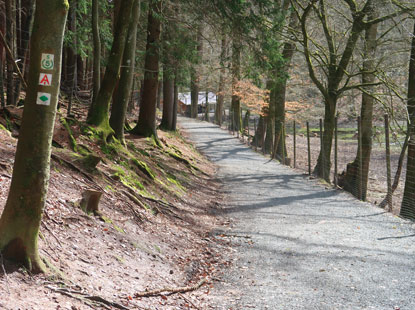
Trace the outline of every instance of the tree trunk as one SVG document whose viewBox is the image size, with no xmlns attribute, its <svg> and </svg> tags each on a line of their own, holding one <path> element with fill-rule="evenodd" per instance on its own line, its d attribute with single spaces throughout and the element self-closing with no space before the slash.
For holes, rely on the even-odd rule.
<svg viewBox="0 0 415 310">
<path fill-rule="evenodd" d="M 3 107 L 4 108 L 6 103 L 5 100 L 4 93 L 4 89 L 3 66 L 3 61 L 2 57 L 3 51 L 2 47 L 0 45 L 0 97 L 1 107 Z"/>
<path fill-rule="evenodd" d="M 90 117 L 95 105 L 99 90 L 100 90 L 101 76 L 101 42 L 99 30 L 99 0 L 92 0 L 92 24 L 93 46 L 93 89 L 92 100 L 90 108 L 88 112 L 88 117 Z"/>
<path fill-rule="evenodd" d="M 400 213 L 401 216 L 409 219 L 415 220 L 415 146 L 415 22 L 414 27 L 411 47 L 411 51 L 409 67 L 408 88 L 408 95 L 407 108 L 409 116 L 409 121 L 408 125 L 409 135 L 407 165 L 406 179 L 404 193 Z"/>
<path fill-rule="evenodd" d="M 370 160 L 372 145 L 372 129 L 373 109 L 374 99 L 371 95 L 372 91 L 371 87 L 365 87 L 362 94 L 361 117 L 361 142 L 358 147 L 356 156 L 354 161 L 348 164 L 344 180 L 344 189 L 348 191 L 358 198 L 364 201 L 366 200 Z M 374 82 L 376 78 L 374 73 L 376 68 L 375 60 L 377 44 L 377 31 L 378 25 L 377 23 L 370 26 L 365 32 L 365 46 L 362 75 L 362 84 L 370 84 Z M 375 8 L 372 8 L 367 16 L 369 20 L 376 18 Z M 362 165 L 361 169 L 358 167 Z"/>
<path fill-rule="evenodd" d="M 225 69 L 226 51 L 227 40 L 225 34 L 222 34 L 221 48 L 220 61 L 220 67 L 221 65 L 219 76 L 219 83 L 218 88 L 217 101 L 215 113 L 215 122 L 220 126 L 222 125 L 222 121 L 224 100 L 224 91 L 225 73 L 226 67 Z"/>
<path fill-rule="evenodd" d="M 0 247 L 5 257 L 25 263 L 29 270 L 36 272 L 45 271 L 45 267 L 39 256 L 37 239 L 42 215 L 46 199 L 49 177 L 52 136 L 59 91 L 61 63 L 61 56 L 64 28 L 69 4 L 66 0 L 37 0 L 36 11 L 31 41 L 29 82 L 16 153 L 10 190 L 5 208 L 0 219 Z M 52 75 L 52 82 L 50 86 L 39 85 L 39 75 L 44 72 Z M 51 54 L 53 58 L 47 62 L 46 56 Z"/>
<path fill-rule="evenodd" d="M 275 119 L 276 123 L 275 130 L 275 137 L 280 137 L 278 144 L 274 147 L 276 147 L 276 156 L 282 158 L 283 151 L 285 155 L 287 154 L 285 136 L 282 132 L 283 127 L 281 124 L 285 123 L 285 111 L 286 91 L 288 76 L 287 76 L 295 49 L 295 44 L 291 41 L 285 41 L 282 53 L 282 57 L 284 62 L 282 73 L 275 77 L 276 84 L 275 87 Z M 299 24 L 299 21 L 294 9 L 291 14 L 290 19 L 289 28 L 294 30 L 298 28 Z"/>
<path fill-rule="evenodd" d="M 191 113 L 191 118 L 197 118 L 198 112 L 199 88 L 200 76 L 199 69 L 197 65 L 201 60 L 203 56 L 203 47 L 202 32 L 202 28 L 199 24 L 197 34 L 197 59 L 196 63 L 192 65 L 191 72 L 191 104 L 190 109 Z"/>
<path fill-rule="evenodd" d="M 176 71 L 174 83 L 174 96 L 173 111 L 173 115 L 172 126 L 171 130 L 174 131 L 176 131 L 177 127 L 177 118 L 178 100 L 178 86 L 177 75 L 177 71 Z"/>
<path fill-rule="evenodd" d="M 163 109 L 162 120 L 160 126 L 160 128 L 167 130 L 172 130 L 173 115 L 174 97 L 174 76 L 167 71 L 163 73 Z"/>
<path fill-rule="evenodd" d="M 5 0 L 6 22 L 6 40 L 7 44 L 12 52 L 13 60 L 7 61 L 7 79 L 6 83 L 7 91 L 6 90 L 7 96 L 7 105 L 15 105 L 17 100 L 15 96 L 14 79 L 14 67 L 12 61 L 16 61 L 16 38 L 15 34 L 16 30 L 16 19 L 15 21 L 16 13 L 15 0 Z"/>
<path fill-rule="evenodd" d="M 140 14 L 141 4 L 141 0 L 134 0 L 132 16 L 128 31 L 128 36 L 125 45 L 123 60 L 123 65 L 121 71 L 121 75 L 118 87 L 115 93 L 114 100 L 111 111 L 110 124 L 115 133 L 115 137 L 124 143 L 124 126 L 128 104 L 130 98 L 133 81 L 135 66 L 135 59 L 136 43 L 137 31 Z"/>
<path fill-rule="evenodd" d="M 159 69 L 159 51 L 160 39 L 161 23 L 160 19 L 161 7 L 162 2 L 159 0 L 152 0 L 150 4 L 148 16 L 147 37 L 146 53 L 144 69 L 144 82 L 142 100 L 139 113 L 138 122 L 131 132 L 134 134 L 141 135 L 147 137 L 153 137 L 157 138 L 156 123 L 156 103 Z"/>
<path fill-rule="evenodd" d="M 237 131 L 241 131 L 241 125 L 240 104 L 240 98 L 235 94 L 237 85 L 240 79 L 240 70 L 241 44 L 241 40 L 239 30 L 235 25 L 234 30 L 232 44 L 232 92 L 231 107 L 233 118 L 233 130 Z"/>
<path fill-rule="evenodd" d="M 113 92 L 115 88 L 119 73 L 125 45 L 130 20 L 133 1 L 122 1 L 121 4 L 117 25 L 111 50 L 102 84 L 98 93 L 96 102 L 92 106 L 92 110 L 88 120 L 89 124 L 97 126 L 99 132 L 101 133 L 103 141 L 106 141 L 113 133 L 113 131 L 109 124 L 109 109 Z"/>
<path fill-rule="evenodd" d="M 21 6 L 21 13 L 19 35 L 19 40 L 17 46 L 17 57 L 20 61 L 17 64 L 21 71 L 24 76 L 25 70 L 26 58 L 28 45 L 30 37 L 30 29 L 33 19 L 34 4 L 34 0 L 23 0 Z M 15 93 L 18 99 L 21 90 L 22 83 L 20 79 L 15 80 Z"/>
<path fill-rule="evenodd" d="M 69 95 L 68 100 L 67 115 L 69 116 L 71 113 L 72 103 L 74 92 L 76 88 L 77 82 L 77 66 L 76 35 L 76 10 L 77 0 L 72 0 L 70 8 L 68 14 L 68 30 L 74 34 L 73 39 L 72 46 L 67 46 L 66 51 L 66 55 L 67 55 L 65 64 L 66 70 L 65 81 L 62 82 L 68 95 Z"/>
<path fill-rule="evenodd" d="M 209 91 L 207 90 L 206 89 L 205 96 L 205 110 L 204 117 L 205 121 L 209 121 L 209 97 L 208 99 L 209 95 Z"/>
<path fill-rule="evenodd" d="M 1 107 L 5 107 L 6 103 L 4 93 L 4 72 L 6 65 L 7 67 L 6 60 L 4 46 L 2 41 L 0 39 L 0 95 Z M 5 18 L 4 14 L 0 14 L 0 30 L 4 35 L 6 29 L 5 24 Z M 0 3 L 0 10 L 5 11 L 4 4 L 5 3 Z"/>
<path fill-rule="evenodd" d="M 321 147 L 317 163 L 314 169 L 313 174 L 329 182 L 330 182 L 331 155 L 334 132 L 337 97 L 334 96 L 326 98 L 325 106 L 324 123 L 323 139 L 323 143 Z"/>
<path fill-rule="evenodd" d="M 173 31 L 172 26 L 167 20 L 164 25 L 163 29 L 164 29 L 162 41 L 163 53 L 164 57 L 163 76 L 163 110 L 161 123 L 159 127 L 165 130 L 172 130 L 173 117 L 174 99 L 174 82 L 175 65 L 173 59 L 174 50 L 171 47 Z"/>
<path fill-rule="evenodd" d="M 163 83 L 160 82 L 162 81 L 158 81 L 157 93 L 156 106 L 157 109 L 161 110 L 161 100 L 163 92 Z"/>
</svg>

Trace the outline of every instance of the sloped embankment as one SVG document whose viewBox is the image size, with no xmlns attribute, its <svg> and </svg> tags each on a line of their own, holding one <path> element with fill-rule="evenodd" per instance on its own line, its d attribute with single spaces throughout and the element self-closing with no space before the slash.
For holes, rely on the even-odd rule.
<svg viewBox="0 0 415 310">
<path fill-rule="evenodd" d="M 53 275 L 29 275 L 24 269 L 1 259 L 0 263 L 5 266 L 5 273 L 0 267 L 0 309 L 159 309 L 204 307 L 204 296 L 209 292 L 210 282 L 222 258 L 220 254 L 226 246 L 215 239 L 209 232 L 223 221 L 218 215 L 218 202 L 221 198 L 217 193 L 218 185 L 213 179 L 215 168 L 178 134 L 159 132 L 160 144 L 152 139 L 128 136 L 126 146 L 117 143 L 101 144 L 93 129 L 74 119 L 58 118 L 55 130 L 49 191 L 41 227 L 40 248 L 41 254 L 52 268 L 56 269 Z M 4 125 L 0 132 L 0 213 L 5 205 L 11 178 L 13 158 L 17 140 L 11 135 L 18 135 L 20 111 L 14 108 L 3 111 L 0 123 Z M 193 293 L 139 297 L 139 292 L 167 287 L 193 286 L 205 278 L 207 282 Z M 102 194 L 98 212 L 88 214 L 81 209 L 81 197 L 88 190 Z"/>
</svg>

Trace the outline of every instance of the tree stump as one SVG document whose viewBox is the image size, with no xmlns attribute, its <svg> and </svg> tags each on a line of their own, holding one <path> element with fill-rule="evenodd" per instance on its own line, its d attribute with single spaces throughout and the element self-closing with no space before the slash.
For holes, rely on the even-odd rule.
<svg viewBox="0 0 415 310">
<path fill-rule="evenodd" d="M 102 194 L 103 193 L 95 190 L 90 189 L 86 190 L 82 193 L 82 198 L 80 204 L 81 209 L 88 214 L 100 215 L 99 208 L 99 204 Z"/>
</svg>

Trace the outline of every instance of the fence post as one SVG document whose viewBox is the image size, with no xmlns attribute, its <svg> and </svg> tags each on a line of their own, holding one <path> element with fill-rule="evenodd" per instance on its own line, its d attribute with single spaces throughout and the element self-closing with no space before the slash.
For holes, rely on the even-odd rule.
<svg viewBox="0 0 415 310">
<path fill-rule="evenodd" d="M 240 127 L 242 128 L 240 128 L 242 140 L 243 143 L 244 141 L 244 128 L 243 119 L 242 115 L 243 117 L 243 111 L 241 107 L 240 112 Z"/>
<path fill-rule="evenodd" d="M 254 136 L 253 136 L 255 140 L 255 151 L 257 151 L 258 145 L 257 127 L 257 121 L 255 117 L 254 119 Z"/>
<path fill-rule="evenodd" d="M 296 168 L 296 123 L 294 119 L 293 124 L 293 167 Z"/>
<path fill-rule="evenodd" d="M 282 157 L 282 161 L 283 165 L 286 165 L 286 161 L 285 146 L 285 122 L 282 121 L 281 124 L 281 139 Z M 278 147 L 277 145 L 276 147 Z"/>
<path fill-rule="evenodd" d="M 307 120 L 306 124 L 307 128 L 307 141 L 308 157 L 308 174 L 311 175 L 311 157 L 310 140 L 310 134 L 309 127 L 309 123 Z"/>
<path fill-rule="evenodd" d="M 388 115 L 386 114 L 384 115 L 385 127 L 385 137 L 386 157 L 387 178 L 387 200 L 389 211 L 393 210 L 392 209 L 392 200 L 391 169 L 391 164 L 390 149 L 389 128 L 389 122 Z"/>
<path fill-rule="evenodd" d="M 249 147 L 250 145 L 250 114 L 248 114 L 247 123 L 249 124 L 247 124 L 248 126 L 247 131 L 248 137 L 247 142 Z"/>
<path fill-rule="evenodd" d="M 320 117 L 319 122 L 319 129 L 320 141 L 320 145 L 322 157 L 322 165 L 323 179 L 327 179 L 325 177 L 325 167 L 326 163 L 324 149 L 323 132 L 323 121 Z"/>
<path fill-rule="evenodd" d="M 338 119 L 339 118 L 335 117 L 335 137 L 334 156 L 334 185 L 336 189 L 338 185 Z"/>
<path fill-rule="evenodd" d="M 362 136 L 361 123 L 361 119 L 360 115 L 357 119 L 358 125 L 358 148 L 359 152 L 358 157 L 359 157 L 358 170 L 358 198 L 361 200 L 363 200 L 363 172 L 362 174 L 363 170 L 362 163 L 363 162 L 362 157 Z"/>
<path fill-rule="evenodd" d="M 232 135 L 234 135 L 234 128 L 235 124 L 234 119 L 234 111 L 235 110 L 231 109 L 231 123 Z"/>
<path fill-rule="evenodd" d="M 265 154 L 265 144 L 267 128 L 267 118 L 263 117 L 263 127 L 262 144 L 262 150 L 264 156 Z"/>
</svg>

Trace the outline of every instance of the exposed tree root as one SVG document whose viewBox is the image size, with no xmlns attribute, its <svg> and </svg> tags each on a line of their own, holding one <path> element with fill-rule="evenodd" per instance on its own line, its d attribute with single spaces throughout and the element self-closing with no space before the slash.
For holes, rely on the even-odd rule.
<svg viewBox="0 0 415 310">
<path fill-rule="evenodd" d="M 78 172 L 84 176 L 90 181 L 94 183 L 94 185 L 98 187 L 100 189 L 98 190 L 103 190 L 96 182 L 92 176 L 86 172 L 79 168 L 71 162 L 58 155 L 54 153 L 51 154 L 52 159 L 54 159 L 58 161 L 61 161 L 68 165 L 69 167 Z"/>
<path fill-rule="evenodd" d="M 141 292 L 134 294 L 134 297 L 146 297 L 157 296 L 163 294 L 185 293 L 186 292 L 194 291 L 200 288 L 206 281 L 206 279 L 204 278 L 196 284 L 192 286 L 178 287 L 174 288 L 170 287 L 164 287 L 166 288 L 152 290 Z"/>
<path fill-rule="evenodd" d="M 74 298 L 81 301 L 86 304 L 92 307 L 94 304 L 98 304 L 103 307 L 110 310 L 111 308 L 112 307 L 123 310 L 128 310 L 130 309 L 120 304 L 115 302 L 109 301 L 100 296 L 94 295 L 89 295 L 80 291 L 73 290 L 65 288 L 59 288 L 48 285 L 45 287 L 55 292 L 57 292 L 63 295 Z"/>
</svg>

